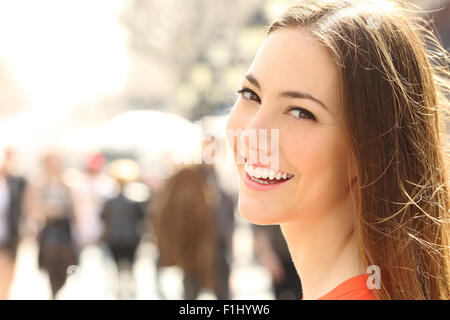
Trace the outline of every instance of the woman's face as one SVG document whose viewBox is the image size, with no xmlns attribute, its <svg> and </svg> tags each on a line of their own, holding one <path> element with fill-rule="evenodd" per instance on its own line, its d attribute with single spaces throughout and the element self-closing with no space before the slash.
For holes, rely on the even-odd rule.
<svg viewBox="0 0 450 320">
<path fill-rule="evenodd" d="M 348 175 L 355 172 L 354 165 L 349 156 L 349 138 L 345 135 L 342 120 L 343 107 L 340 102 L 338 89 L 339 83 L 338 70 L 326 48 L 307 39 L 304 32 L 297 28 L 284 28 L 271 33 L 262 44 L 247 74 L 242 81 L 240 95 L 234 106 L 228 121 L 227 129 L 240 130 L 267 129 L 269 138 L 271 129 L 279 129 L 278 171 L 269 172 L 259 171 L 257 164 L 249 168 L 238 160 L 238 141 L 229 141 L 233 149 L 240 180 L 239 201 L 239 210 L 246 219 L 255 224 L 271 224 L 325 218 L 329 212 L 349 196 Z M 241 152 L 247 160 L 252 151 L 270 150 L 269 146 L 261 148 L 251 145 L 250 139 L 243 139 L 241 146 Z M 268 139 L 267 144 L 275 142 Z M 286 174 L 284 180 L 282 173 Z"/>
</svg>

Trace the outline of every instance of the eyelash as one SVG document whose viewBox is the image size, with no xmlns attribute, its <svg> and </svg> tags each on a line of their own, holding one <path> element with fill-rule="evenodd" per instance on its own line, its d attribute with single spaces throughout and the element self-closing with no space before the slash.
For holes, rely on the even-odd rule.
<svg viewBox="0 0 450 320">
<path fill-rule="evenodd" d="M 260 103 L 261 101 L 257 94 L 252 90 L 248 88 L 244 88 L 240 90 L 238 90 L 238 94 L 240 94 L 244 99 L 248 100 L 252 100 L 257 102 Z M 288 110 L 288 111 L 297 110 L 301 112 L 307 116 L 309 118 L 297 118 L 299 119 L 303 119 L 307 120 L 309 119 L 315 121 L 317 121 L 315 116 L 309 111 L 305 109 L 298 107 L 293 107 Z M 248 94 L 256 96 L 257 100 L 249 99 L 244 97 L 245 92 L 246 93 L 250 93 Z"/>
</svg>

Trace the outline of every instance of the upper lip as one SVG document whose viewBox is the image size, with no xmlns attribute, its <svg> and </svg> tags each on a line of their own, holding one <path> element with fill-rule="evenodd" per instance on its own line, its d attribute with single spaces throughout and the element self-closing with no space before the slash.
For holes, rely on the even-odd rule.
<svg viewBox="0 0 450 320">
<path fill-rule="evenodd" d="M 279 170 L 274 168 L 273 168 L 268 165 L 260 163 L 261 162 L 256 162 L 258 163 L 249 163 L 249 164 L 260 167 L 267 168 L 275 170 Z M 247 157 L 246 159 L 245 157 L 245 163 L 249 162 L 248 161 Z"/>
</svg>

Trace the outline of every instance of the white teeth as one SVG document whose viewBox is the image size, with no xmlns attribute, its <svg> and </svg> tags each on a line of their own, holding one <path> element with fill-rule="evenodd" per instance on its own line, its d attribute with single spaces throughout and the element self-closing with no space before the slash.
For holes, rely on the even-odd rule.
<svg viewBox="0 0 450 320">
<path fill-rule="evenodd" d="M 249 166 L 250 170 L 249 173 L 251 176 L 255 176 L 256 172 L 256 168 L 252 166 Z"/>
<path fill-rule="evenodd" d="M 265 168 L 263 170 L 262 168 L 262 173 L 261 177 L 264 178 L 268 178 L 269 176 L 269 169 Z"/>
<path fill-rule="evenodd" d="M 256 178 L 270 179 L 271 180 L 278 179 L 276 180 L 285 179 L 289 179 L 294 176 L 293 175 L 285 173 L 269 168 L 258 167 L 253 165 L 249 164 L 246 162 L 244 166 L 244 170 L 248 173 L 249 176 Z"/>
<path fill-rule="evenodd" d="M 262 168 L 260 170 L 260 177 L 262 178 L 266 178 L 265 174 L 265 170 L 266 169 Z"/>
<path fill-rule="evenodd" d="M 262 171 L 263 170 L 259 167 L 258 166 L 254 172 L 254 177 L 259 178 L 261 178 Z"/>
</svg>

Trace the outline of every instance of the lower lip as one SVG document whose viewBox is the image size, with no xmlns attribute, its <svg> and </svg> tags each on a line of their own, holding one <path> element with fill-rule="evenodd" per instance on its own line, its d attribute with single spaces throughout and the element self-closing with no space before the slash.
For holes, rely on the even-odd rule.
<svg viewBox="0 0 450 320">
<path fill-rule="evenodd" d="M 283 185 L 289 181 L 291 180 L 291 179 L 281 182 L 269 184 L 261 184 L 254 181 L 249 177 L 248 173 L 244 171 L 244 176 L 243 181 L 244 179 L 244 184 L 248 187 L 255 190 L 262 191 L 272 190 L 273 189 Z"/>
</svg>

